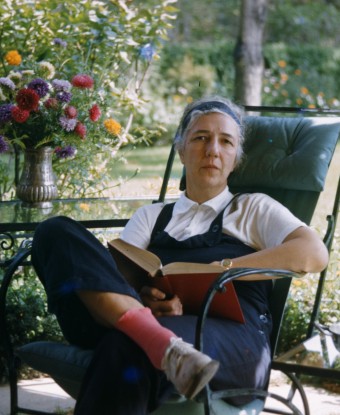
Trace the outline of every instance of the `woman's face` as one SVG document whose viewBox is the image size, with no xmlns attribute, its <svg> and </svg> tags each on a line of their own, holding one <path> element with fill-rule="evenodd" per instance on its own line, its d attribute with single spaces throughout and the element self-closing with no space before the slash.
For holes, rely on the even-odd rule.
<svg viewBox="0 0 340 415">
<path fill-rule="evenodd" d="M 210 113 L 201 116 L 195 121 L 187 133 L 184 144 L 179 153 L 182 162 L 186 168 L 186 191 L 189 198 L 200 203 L 210 199 L 216 196 L 225 189 L 228 176 L 234 170 L 239 142 L 239 128 L 235 121 L 227 114 L 215 113 Z"/>
</svg>

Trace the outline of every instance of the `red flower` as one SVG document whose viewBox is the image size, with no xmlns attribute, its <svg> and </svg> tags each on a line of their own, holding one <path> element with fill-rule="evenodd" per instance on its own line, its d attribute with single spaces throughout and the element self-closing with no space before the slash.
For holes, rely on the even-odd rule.
<svg viewBox="0 0 340 415">
<path fill-rule="evenodd" d="M 83 139 L 85 138 L 87 129 L 86 130 L 86 126 L 80 122 L 78 122 L 74 130 L 75 134 L 79 136 Z"/>
<path fill-rule="evenodd" d="M 64 110 L 64 112 L 67 118 L 71 118 L 72 119 L 77 117 L 77 109 L 73 106 L 67 106 Z"/>
<path fill-rule="evenodd" d="M 31 113 L 27 110 L 22 109 L 16 106 L 13 106 L 11 109 L 11 113 L 13 120 L 19 123 L 23 123 L 29 118 L 30 114 Z"/>
<path fill-rule="evenodd" d="M 71 82 L 74 87 L 83 88 L 92 88 L 94 84 L 94 80 L 88 75 L 84 74 L 79 74 L 75 76 L 74 76 Z"/>
<path fill-rule="evenodd" d="M 55 98 L 54 97 L 50 97 L 44 102 L 44 106 L 48 109 L 58 109 L 59 105 L 59 101 Z"/>
<path fill-rule="evenodd" d="M 95 122 L 99 119 L 101 115 L 101 111 L 98 105 L 96 104 L 94 104 L 89 111 L 89 116 L 91 120 L 91 121 Z"/>
<path fill-rule="evenodd" d="M 16 96 L 16 101 L 18 105 L 18 107 L 22 109 L 23 110 L 27 110 L 29 111 L 36 110 L 38 107 L 40 97 L 39 96 L 35 91 L 27 88 L 22 88 L 24 89 L 19 90 Z"/>
</svg>

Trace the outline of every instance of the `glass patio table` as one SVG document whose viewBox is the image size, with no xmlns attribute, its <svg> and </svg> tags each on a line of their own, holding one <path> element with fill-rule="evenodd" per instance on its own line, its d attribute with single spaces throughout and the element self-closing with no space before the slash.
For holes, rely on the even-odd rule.
<svg viewBox="0 0 340 415">
<path fill-rule="evenodd" d="M 40 208 L 31 208 L 23 207 L 21 201 L 6 201 L 0 202 L 0 257 L 6 251 L 10 251 L 15 245 L 15 241 L 21 241 L 26 238 L 32 237 L 35 229 L 39 223 L 48 218 L 61 215 L 70 217 L 80 222 L 86 227 L 90 229 L 108 229 L 109 232 L 117 232 L 124 227 L 127 222 L 132 215 L 139 207 L 149 204 L 157 200 L 157 196 L 146 197 L 126 198 L 91 198 L 69 199 L 57 199 L 52 202 L 52 207 L 44 209 Z"/>
</svg>

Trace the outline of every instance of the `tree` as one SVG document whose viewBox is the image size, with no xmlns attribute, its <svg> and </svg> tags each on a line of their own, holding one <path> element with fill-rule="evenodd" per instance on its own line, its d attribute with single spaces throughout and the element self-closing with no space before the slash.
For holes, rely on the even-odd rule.
<svg viewBox="0 0 340 415">
<path fill-rule="evenodd" d="M 236 101 L 245 105 L 260 105 L 261 101 L 262 83 L 264 67 L 263 48 L 262 50 L 264 29 L 267 15 L 268 4 L 268 0 L 242 0 L 240 21 L 238 37 L 234 51 L 235 79 L 235 87 L 234 96 Z"/>
</svg>

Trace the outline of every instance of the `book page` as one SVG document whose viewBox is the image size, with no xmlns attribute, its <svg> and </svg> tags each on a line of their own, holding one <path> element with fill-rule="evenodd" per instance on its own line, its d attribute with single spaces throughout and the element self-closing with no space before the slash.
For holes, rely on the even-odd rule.
<svg viewBox="0 0 340 415">
<path fill-rule="evenodd" d="M 152 277 L 158 269 L 162 267 L 160 259 L 154 254 L 148 251 L 130 244 L 126 242 L 121 239 L 115 239 L 108 242 L 108 245 L 110 250 L 114 249 L 118 251 L 149 273 Z"/>
<path fill-rule="evenodd" d="M 164 275 L 187 274 L 216 274 L 216 276 L 226 270 L 220 265 L 200 263 L 178 262 L 174 262 L 164 266 L 161 270 L 162 274 Z"/>
</svg>

